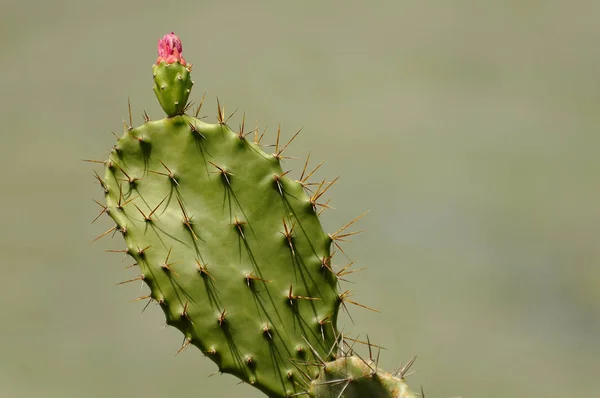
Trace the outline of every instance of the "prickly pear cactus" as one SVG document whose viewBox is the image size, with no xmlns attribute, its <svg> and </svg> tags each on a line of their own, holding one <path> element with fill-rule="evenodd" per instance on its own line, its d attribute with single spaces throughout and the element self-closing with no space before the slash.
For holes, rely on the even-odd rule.
<svg viewBox="0 0 600 398">
<path fill-rule="evenodd" d="M 404 372 L 393 375 L 380 371 L 372 360 L 364 360 L 354 353 L 337 327 L 338 311 L 343 304 L 357 304 L 338 288 L 341 277 L 351 272 L 347 266 L 337 270 L 331 265 L 332 245 L 352 234 L 345 229 L 353 222 L 333 234 L 324 233 L 318 216 L 327 205 L 321 197 L 334 182 L 308 183 L 313 172 L 307 170 L 308 159 L 298 180 L 293 180 L 280 164 L 288 145 L 278 140 L 271 154 L 263 150 L 258 130 L 251 131 L 254 141 L 247 140 L 243 122 L 238 132 L 227 125 L 223 107 L 218 104 L 217 124 L 208 124 L 186 113 L 191 89 L 191 66 L 183 59 L 181 41 L 172 33 L 159 41 L 159 57 L 153 68 L 155 94 L 168 117 L 157 121 L 146 120 L 140 127 L 128 126 L 115 144 L 105 165 L 104 177 L 98 176 L 106 202 L 102 211 L 114 220 L 115 226 L 101 236 L 116 230 L 122 234 L 127 247 L 120 250 L 134 259 L 139 275 L 120 284 L 142 281 L 150 288 L 150 294 L 139 299 L 157 303 L 164 312 L 167 324 L 180 330 L 186 338 L 181 350 L 192 344 L 215 362 L 220 372 L 230 373 L 273 397 L 309 396 L 316 397 L 414 397 L 403 381 Z"/>
</svg>

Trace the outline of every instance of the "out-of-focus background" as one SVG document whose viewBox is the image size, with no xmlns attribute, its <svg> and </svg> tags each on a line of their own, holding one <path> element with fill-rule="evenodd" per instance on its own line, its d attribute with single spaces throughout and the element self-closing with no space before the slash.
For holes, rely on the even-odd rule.
<svg viewBox="0 0 600 398">
<path fill-rule="evenodd" d="M 379 314 L 353 308 L 354 325 L 343 317 L 346 329 L 386 347 L 379 362 L 390 371 L 414 355 L 419 355 L 409 382 L 418 389 L 422 383 L 428 397 L 600 397 L 600 208 L 600 111 L 599 2 L 546 0 L 368 1 L 74 1 L 6 1 L 0 14 L 0 112 L 1 118 L 0 155 L 0 396 L 10 398 L 51 397 L 261 397 L 258 393 L 229 376 L 205 377 L 217 368 L 193 348 L 175 357 L 182 335 L 172 328 L 161 332 L 162 312 L 153 305 L 141 316 L 142 304 L 127 301 L 141 294 L 136 286 L 114 286 L 133 275 L 119 256 L 103 251 L 122 247 L 121 237 L 89 242 L 111 226 L 108 218 L 89 224 L 100 209 L 91 198 L 102 199 L 85 158 L 104 159 L 127 114 L 127 97 L 131 99 L 135 123 L 141 123 L 143 108 L 154 118 L 163 117 L 151 89 L 157 39 L 172 29 L 183 38 L 184 56 L 194 65 L 194 101 L 208 91 L 204 113 L 214 122 L 217 95 L 229 112 L 240 109 L 229 123 L 236 127 L 242 111 L 270 129 L 266 139 L 274 141 L 277 123 L 282 122 L 284 139 L 304 127 L 289 154 L 328 160 L 323 175 L 343 177 L 333 190 L 335 211 L 325 211 L 324 223 L 330 232 L 366 210 L 372 210 L 357 226 L 367 230 L 344 249 L 366 271 L 353 277 L 356 299 L 383 312 Z M 289 167 L 299 171 L 303 162 L 289 160 Z"/>
</svg>

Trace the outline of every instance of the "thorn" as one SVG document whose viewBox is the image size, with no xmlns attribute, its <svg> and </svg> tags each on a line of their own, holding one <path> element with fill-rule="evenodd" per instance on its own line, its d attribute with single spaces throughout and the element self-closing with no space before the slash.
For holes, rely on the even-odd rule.
<svg viewBox="0 0 600 398">
<path fill-rule="evenodd" d="M 217 119 L 218 123 L 222 125 L 225 124 L 225 110 L 224 105 L 222 108 L 221 106 L 218 97 L 217 98 L 217 103 L 218 107 L 217 112 Z"/>
<path fill-rule="evenodd" d="M 102 209 L 101 211 L 91 223 L 93 224 L 102 214 L 107 213 L 108 215 L 108 210 L 107 206 L 102 205 L 102 204 L 94 199 L 92 200 L 97 204 L 102 207 Z"/>
<path fill-rule="evenodd" d="M 328 322 L 331 317 L 332 317 L 333 313 L 331 314 L 330 314 L 326 317 L 318 321 L 320 328 L 322 338 L 325 343 L 324 327 L 324 324 Z"/>
<path fill-rule="evenodd" d="M 252 282 L 256 280 L 261 281 L 266 283 L 270 283 L 271 281 L 272 280 L 268 280 L 257 277 L 252 274 L 254 274 L 254 270 L 253 272 L 245 274 L 245 279 L 248 287 L 250 287 Z"/>
<path fill-rule="evenodd" d="M 184 318 L 191 322 L 187 311 L 188 311 L 189 302 L 186 299 L 186 302 L 184 306 L 183 310 L 181 314 L 181 318 Z"/>
<path fill-rule="evenodd" d="M 280 136 L 281 128 L 281 124 L 279 124 L 278 127 L 276 140 L 275 151 L 277 154 L 279 151 L 278 149 L 279 145 Z"/>
<path fill-rule="evenodd" d="M 125 267 L 127 270 L 127 268 L 131 268 L 139 265 L 137 264 L 139 263 L 134 263 L 130 265 Z"/>
<path fill-rule="evenodd" d="M 302 336 L 302 337 L 311 350 L 313 354 L 319 361 L 323 367 L 326 367 L 326 364 L 315 349 L 312 346 L 304 336 Z"/>
<path fill-rule="evenodd" d="M 207 268 L 208 264 L 203 265 L 198 259 L 195 259 L 195 260 L 197 264 L 197 268 L 198 272 L 200 272 L 201 275 L 205 275 L 212 279 L 214 282 L 215 278 L 208 272 Z"/>
<path fill-rule="evenodd" d="M 311 153 L 309 153 L 305 162 L 303 168 L 300 178 L 300 180 L 298 182 L 302 181 L 304 178 L 305 173 L 307 168 L 308 163 L 310 159 Z"/>
<path fill-rule="evenodd" d="M 106 161 L 95 160 L 89 159 L 81 159 L 81 161 L 85 162 L 94 163 L 103 164 L 105 165 L 108 161 L 104 160 Z"/>
<path fill-rule="evenodd" d="M 285 237 L 288 242 L 290 248 L 293 256 L 295 256 L 295 252 L 293 244 L 293 240 L 292 233 L 296 224 L 294 223 L 290 229 L 288 231 L 288 228 L 284 217 L 282 220 L 283 221 L 284 229 L 285 232 L 281 232 Z"/>
<path fill-rule="evenodd" d="M 296 133 L 282 149 L 278 151 L 276 149 L 276 153 L 273 156 L 277 158 L 277 159 L 281 159 L 283 158 L 281 155 L 289 145 L 299 134 L 302 130 L 302 127 L 301 129 L 296 132 Z M 278 134 L 279 136 L 279 133 Z"/>
<path fill-rule="evenodd" d="M 348 299 L 349 295 L 350 297 L 352 293 L 347 290 L 338 296 L 341 302 L 343 303 L 347 302 L 354 305 L 370 310 L 375 312 L 380 313 L 380 311 L 361 304 L 352 300 Z"/>
<path fill-rule="evenodd" d="M 238 134 L 239 139 L 244 139 L 245 137 L 244 132 L 245 126 L 245 122 L 246 112 L 244 112 L 241 124 L 240 125 L 239 131 Z"/>
<path fill-rule="evenodd" d="M 255 122 L 254 137 L 253 142 L 258 145 L 260 141 L 258 137 L 258 121 Z"/>
<path fill-rule="evenodd" d="M 219 326 L 222 326 L 225 321 L 226 323 L 226 319 L 227 311 L 225 308 L 219 315 L 218 320 Z"/>
<path fill-rule="evenodd" d="M 120 167 L 117 163 L 113 162 L 114 165 L 127 177 L 127 181 L 131 184 L 136 183 L 134 182 L 138 179 L 137 178 L 133 178 L 128 175 L 121 166 Z"/>
<path fill-rule="evenodd" d="M 197 108 L 195 112 L 195 117 L 198 118 L 199 113 L 201 109 L 205 99 L 205 96 L 206 92 L 204 92 L 202 97 Z"/>
<path fill-rule="evenodd" d="M 186 337 L 184 340 L 184 343 L 183 343 L 181 348 L 177 351 L 175 355 L 177 355 L 187 348 L 190 344 L 191 343 L 191 339 Z"/>
<path fill-rule="evenodd" d="M 334 209 L 328 204 L 331 202 L 331 198 L 330 198 L 323 204 L 319 203 L 315 203 L 316 206 L 318 206 L 322 207 L 318 212 L 319 217 L 323 212 L 324 210 L 329 209 Z"/>
<path fill-rule="evenodd" d="M 138 277 L 132 279 L 117 283 L 116 285 L 120 285 L 133 282 L 140 280 L 144 280 L 144 276 L 143 274 Z"/>
<path fill-rule="evenodd" d="M 324 161 L 323 161 L 317 165 L 311 172 L 300 180 L 301 183 L 305 183 L 321 166 L 326 162 Z"/>
<path fill-rule="evenodd" d="M 170 266 L 174 265 L 180 262 L 181 261 L 177 261 L 172 263 L 169 263 L 168 261 L 171 254 L 172 248 L 172 246 L 169 250 L 165 260 L 160 266 L 165 270 L 173 273 L 174 275 L 179 276 L 177 273 L 171 270 Z"/>
<path fill-rule="evenodd" d="M 416 360 L 418 356 L 413 356 L 406 365 L 405 365 L 395 372 L 394 373 L 393 375 L 402 379 L 404 379 L 405 376 L 408 371 L 412 366 Z"/>
<path fill-rule="evenodd" d="M 137 252 L 139 256 L 142 256 L 146 253 L 144 252 L 152 246 L 150 245 L 142 249 L 139 249 L 139 246 L 138 248 L 138 252 Z"/>
<path fill-rule="evenodd" d="M 234 176 L 224 168 L 217 165 L 211 161 L 208 162 L 220 171 L 216 172 L 217 173 L 218 173 L 224 178 L 228 185 L 230 185 L 229 176 Z"/>
<path fill-rule="evenodd" d="M 185 106 L 182 113 L 185 114 L 193 105 L 194 104 L 193 101 L 189 101 Z"/>
<path fill-rule="evenodd" d="M 370 343 L 370 341 L 365 342 L 365 341 L 360 340 L 351 338 L 347 336 L 344 336 L 345 339 L 357 343 L 365 345 L 370 345 L 370 347 L 374 347 L 380 349 L 387 350 L 384 347 L 376 344 Z M 368 335 L 367 338 L 368 340 Z"/>
<path fill-rule="evenodd" d="M 320 300 L 320 298 L 307 297 L 303 296 L 299 296 L 293 295 L 292 290 L 292 284 L 290 284 L 290 286 L 288 294 L 286 297 L 287 297 L 290 303 L 290 305 L 293 305 L 293 300 L 301 299 L 308 300 Z"/>
<path fill-rule="evenodd" d="M 143 115 L 144 123 L 148 123 L 150 120 L 150 118 L 146 111 L 147 110 L 143 110 Z"/>
<path fill-rule="evenodd" d="M 201 138 L 206 139 L 206 137 L 201 133 L 199 131 L 196 125 L 191 122 L 188 123 L 191 129 L 191 132 L 194 133 L 198 134 Z"/>
<path fill-rule="evenodd" d="M 105 183 L 102 179 L 95 170 L 94 172 L 95 178 L 97 179 L 103 189 L 106 195 L 107 192 L 108 194 L 108 189 Z"/>
<path fill-rule="evenodd" d="M 94 239 L 91 243 L 92 243 L 98 240 L 112 232 L 116 230 L 118 226 L 116 225 L 111 228 Z"/>
<path fill-rule="evenodd" d="M 268 338 L 272 340 L 273 338 L 271 333 L 271 329 L 268 323 L 268 321 L 265 326 L 264 326 L 262 330 L 263 334 L 263 335 L 268 336 Z"/>
<path fill-rule="evenodd" d="M 275 174 L 273 177 L 273 179 L 277 186 L 279 192 L 282 197 L 283 195 L 283 188 L 281 184 L 281 179 L 289 173 L 292 171 L 290 170 L 287 171 L 279 175 Z"/>
<path fill-rule="evenodd" d="M 325 268 L 329 270 L 330 272 L 334 273 L 332 268 L 331 265 L 331 260 L 335 254 L 335 252 L 333 252 L 327 257 L 323 257 L 321 260 L 321 268 Z"/>
<path fill-rule="evenodd" d="M 130 99 L 128 96 L 128 106 L 129 122 L 129 126 L 128 130 L 131 130 L 133 127 L 132 117 L 131 106 Z"/>
<path fill-rule="evenodd" d="M 129 301 L 131 302 L 135 302 L 147 299 L 152 299 L 151 296 L 152 295 L 145 295 L 147 296 L 142 296 L 132 300 Z"/>
<path fill-rule="evenodd" d="M 322 191 L 320 190 L 325 181 L 323 181 L 315 193 L 310 199 L 311 203 L 313 203 L 313 205 L 316 205 L 316 201 L 332 186 L 337 182 L 340 177 L 339 176 L 334 179 L 334 180 L 330 182 L 328 186 L 324 189 Z"/>
<path fill-rule="evenodd" d="M 347 269 L 352 266 L 355 262 L 356 261 L 351 261 L 350 263 L 345 266 L 335 274 L 339 277 L 351 274 L 357 272 L 361 271 L 366 270 L 366 268 L 362 268 L 351 270 L 348 271 Z"/>
<path fill-rule="evenodd" d="M 369 211 L 367 211 L 362 214 L 354 219 L 347 224 L 333 233 L 328 235 L 330 238 L 334 240 L 340 237 L 338 234 L 343 231 L 347 228 L 349 227 L 357 221 L 364 217 L 368 212 Z M 360 232 L 352 232 L 348 234 L 346 234 L 341 236 L 342 238 L 345 236 L 355 235 Z"/>
<path fill-rule="evenodd" d="M 192 227 L 191 219 L 187 214 L 180 199 L 178 197 L 177 200 L 182 211 L 183 215 L 183 221 L 184 225 L 188 228 L 195 240 L 198 240 L 198 238 L 194 231 Z"/>
<path fill-rule="evenodd" d="M 244 221 L 240 221 L 235 215 L 235 220 L 233 224 L 237 229 L 244 240 L 246 239 L 244 234 L 242 226 L 247 223 Z"/>
</svg>

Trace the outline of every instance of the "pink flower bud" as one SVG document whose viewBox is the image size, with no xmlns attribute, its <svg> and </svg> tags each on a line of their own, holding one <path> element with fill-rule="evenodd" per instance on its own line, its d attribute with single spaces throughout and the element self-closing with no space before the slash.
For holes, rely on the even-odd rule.
<svg viewBox="0 0 600 398">
<path fill-rule="evenodd" d="M 165 62 L 171 64 L 175 62 L 179 62 L 185 66 L 186 64 L 185 59 L 181 56 L 182 50 L 182 46 L 180 38 L 172 32 L 171 33 L 158 40 L 158 52 L 159 56 L 156 62 L 157 65 L 164 61 Z"/>
</svg>

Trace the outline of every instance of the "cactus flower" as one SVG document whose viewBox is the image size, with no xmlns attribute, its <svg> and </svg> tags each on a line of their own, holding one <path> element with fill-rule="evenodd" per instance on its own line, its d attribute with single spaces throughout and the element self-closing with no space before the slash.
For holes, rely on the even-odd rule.
<svg viewBox="0 0 600 398">
<path fill-rule="evenodd" d="M 172 32 L 171 32 L 158 41 L 158 53 L 159 55 L 156 62 L 157 65 L 164 61 L 165 62 L 171 64 L 175 62 L 178 62 L 185 66 L 186 64 L 185 60 L 182 56 L 182 46 L 180 38 Z"/>
</svg>

